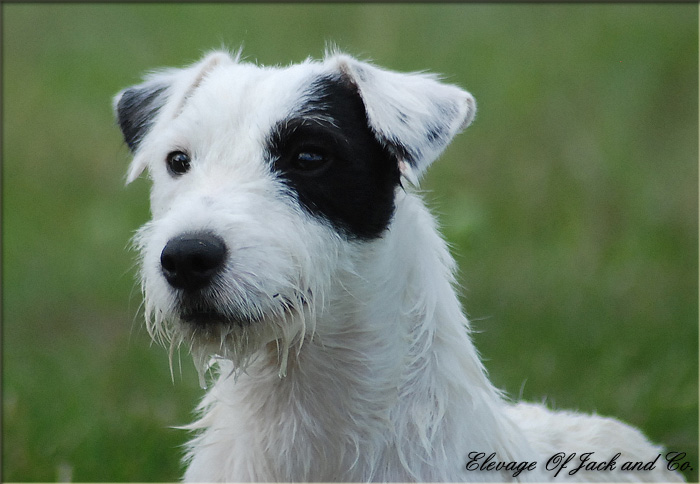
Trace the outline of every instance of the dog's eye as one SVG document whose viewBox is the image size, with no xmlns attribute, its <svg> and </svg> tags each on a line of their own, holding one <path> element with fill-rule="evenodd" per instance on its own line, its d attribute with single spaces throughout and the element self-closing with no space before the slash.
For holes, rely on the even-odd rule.
<svg viewBox="0 0 700 484">
<path fill-rule="evenodd" d="M 325 166 L 329 162 L 329 157 L 319 152 L 313 151 L 301 150 L 295 155 L 291 161 L 292 168 L 298 171 L 309 172 L 317 171 Z"/>
<path fill-rule="evenodd" d="M 168 171 L 174 176 L 179 176 L 189 172 L 191 160 L 189 155 L 181 151 L 174 151 L 169 153 L 166 160 Z"/>
</svg>

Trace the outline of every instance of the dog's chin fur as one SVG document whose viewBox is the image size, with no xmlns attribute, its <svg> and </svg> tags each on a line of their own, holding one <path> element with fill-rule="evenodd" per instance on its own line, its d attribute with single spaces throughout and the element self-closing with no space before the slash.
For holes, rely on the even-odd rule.
<svg viewBox="0 0 700 484">
<path fill-rule="evenodd" d="M 170 341 L 171 355 L 174 349 L 184 343 L 189 349 L 199 376 L 201 387 L 206 388 L 206 372 L 210 367 L 213 360 L 228 360 L 233 364 L 234 375 L 244 371 L 260 356 L 268 355 L 276 364 L 280 378 L 286 376 L 289 352 L 297 352 L 301 349 L 304 336 L 309 330 L 306 323 L 307 319 L 301 312 L 295 316 L 284 314 L 278 317 L 267 317 L 260 320 L 247 322 L 243 324 L 236 322 L 220 322 L 204 324 L 194 324 L 177 319 L 171 324 L 177 328 Z"/>
<path fill-rule="evenodd" d="M 186 346 L 191 354 L 200 379 L 200 386 L 206 388 L 206 372 L 210 368 L 212 360 L 228 360 L 232 362 L 236 373 L 244 372 L 262 350 L 269 353 L 274 347 L 279 376 L 285 377 L 289 353 L 300 351 L 304 340 L 314 335 L 316 316 L 315 305 L 309 303 L 312 296 L 303 297 L 299 291 L 291 291 L 292 296 L 281 296 L 279 292 L 274 294 L 266 307 L 246 303 L 252 296 L 230 293 L 226 299 L 233 297 L 244 302 L 237 304 L 238 310 L 232 311 L 230 307 L 208 314 L 195 317 L 182 315 L 181 305 L 176 301 L 169 310 L 157 306 L 157 299 L 148 296 L 149 292 L 148 286 L 144 283 L 146 298 L 146 325 L 149 333 L 154 340 L 170 347 L 171 366 L 174 351 L 182 345 Z"/>
</svg>

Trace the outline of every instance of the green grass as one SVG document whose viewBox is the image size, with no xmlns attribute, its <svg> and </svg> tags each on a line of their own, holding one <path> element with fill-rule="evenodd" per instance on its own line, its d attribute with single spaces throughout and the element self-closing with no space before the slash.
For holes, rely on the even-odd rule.
<svg viewBox="0 0 700 484">
<path fill-rule="evenodd" d="M 341 5 L 247 4 L 101 5 L 3 4 L 3 201 L 2 477 L 4 481 L 52 481 L 69 474 L 75 481 L 172 481 L 182 473 L 178 460 L 187 434 L 170 427 L 187 423 L 201 393 L 187 354 L 171 383 L 166 350 L 150 345 L 138 313 L 140 302 L 128 240 L 135 229 L 148 219 L 148 185 L 145 179 L 123 188 L 128 155 L 111 115 L 111 96 L 153 67 L 189 63 L 211 48 L 244 45 L 248 59 L 281 64 L 321 55 L 327 42 L 396 70 L 434 70 L 473 92 L 480 106 L 477 120 L 430 170 L 423 187 L 459 262 L 464 303 L 479 332 L 475 338 L 494 382 L 513 396 L 547 401 L 554 406 L 617 416 L 643 429 L 654 440 L 688 453 L 690 481 L 698 481 L 698 5 L 431 5 L 411 4 Z"/>
</svg>

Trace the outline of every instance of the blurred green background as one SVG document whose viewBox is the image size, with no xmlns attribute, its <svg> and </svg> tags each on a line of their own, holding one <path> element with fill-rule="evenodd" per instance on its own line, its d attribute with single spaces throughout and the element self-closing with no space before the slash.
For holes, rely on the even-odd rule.
<svg viewBox="0 0 700 484">
<path fill-rule="evenodd" d="M 187 433 L 170 427 L 187 423 L 201 394 L 188 354 L 176 355 L 174 382 L 169 373 L 167 351 L 150 343 L 139 314 L 141 299 L 128 239 L 148 217 L 148 183 L 144 178 L 125 188 L 124 175 L 129 159 L 111 114 L 111 96 L 152 68 L 190 63 L 210 48 L 243 46 L 248 60 L 282 65 L 321 55 L 327 42 L 393 70 L 432 70 L 473 92 L 480 106 L 476 121 L 429 171 L 423 187 L 459 263 L 464 302 L 478 332 L 476 342 L 494 382 L 514 397 L 547 402 L 550 406 L 616 416 L 640 428 L 655 441 L 685 453 L 693 468 L 685 477 L 698 481 L 698 5 L 318 4 L 143 4 L 2 4 L 3 115 L 2 216 L 3 228 L 2 477 L 4 481 L 173 481 L 181 475 L 179 459 Z"/>
</svg>

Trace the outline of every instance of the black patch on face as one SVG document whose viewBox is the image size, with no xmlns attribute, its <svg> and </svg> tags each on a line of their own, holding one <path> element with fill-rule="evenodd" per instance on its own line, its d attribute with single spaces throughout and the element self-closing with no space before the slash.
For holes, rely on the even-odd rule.
<svg viewBox="0 0 700 484">
<path fill-rule="evenodd" d="M 142 139 L 150 128 L 157 113 L 164 101 L 160 97 L 165 90 L 167 86 L 151 86 L 139 88 L 130 88 L 123 93 L 117 105 L 117 119 L 123 134 L 125 142 L 133 153 Z"/>
<path fill-rule="evenodd" d="M 348 238 L 371 239 L 379 237 L 388 226 L 394 211 L 394 191 L 400 180 L 398 161 L 389 149 L 379 142 L 369 127 L 364 105 L 356 88 L 338 77 L 320 77 L 310 88 L 310 100 L 296 116 L 279 123 L 273 130 L 268 148 L 273 169 L 287 185 L 295 191 L 302 206 L 313 215 L 323 217 Z"/>
</svg>

